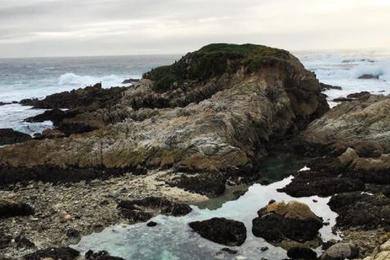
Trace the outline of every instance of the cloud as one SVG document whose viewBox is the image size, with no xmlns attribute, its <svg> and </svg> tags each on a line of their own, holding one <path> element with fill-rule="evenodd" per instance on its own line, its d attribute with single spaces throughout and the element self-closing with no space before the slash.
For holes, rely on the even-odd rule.
<svg viewBox="0 0 390 260">
<path fill-rule="evenodd" d="M 289 49 L 360 48 L 377 47 L 385 47 L 390 41 L 386 33 L 390 24 L 390 3 L 386 0 L 248 0 L 166 0 L 162 1 L 152 0 L 2 0 L 0 8 L 0 57 L 11 56 L 46 56 L 163 53 L 182 53 L 198 48 L 204 44 L 212 42 L 250 42 L 266 44 Z"/>
</svg>

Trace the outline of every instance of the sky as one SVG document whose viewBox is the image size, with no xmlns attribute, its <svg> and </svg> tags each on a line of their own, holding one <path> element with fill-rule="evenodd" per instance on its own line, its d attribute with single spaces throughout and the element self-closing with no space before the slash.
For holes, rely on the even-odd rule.
<svg viewBox="0 0 390 260">
<path fill-rule="evenodd" d="M 292 50 L 347 49 L 370 49 L 377 48 L 386 49 L 390 48 L 390 0 L 0 0 L 0 57 L 82 56 L 99 55 L 152 54 L 179 54 L 198 49 L 205 44 L 217 42 L 242 43 L 257 43 Z"/>
</svg>

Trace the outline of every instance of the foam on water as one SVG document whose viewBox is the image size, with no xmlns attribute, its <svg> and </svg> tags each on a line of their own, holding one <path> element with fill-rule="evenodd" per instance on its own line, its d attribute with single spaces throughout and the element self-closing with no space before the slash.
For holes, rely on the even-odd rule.
<svg viewBox="0 0 390 260">
<path fill-rule="evenodd" d="M 189 228 L 188 223 L 194 221 L 204 220 L 214 217 L 223 217 L 240 221 L 244 223 L 247 229 L 247 239 L 242 246 L 232 248 L 239 251 L 237 255 L 251 259 L 259 259 L 263 257 L 276 260 L 286 258 L 286 251 L 281 248 L 270 245 L 261 238 L 255 237 L 252 233 L 252 221 L 257 215 L 257 211 L 268 204 L 269 200 L 284 201 L 297 200 L 308 204 L 313 212 L 331 224 L 323 227 L 320 231 L 321 236 L 324 241 L 340 238 L 331 231 L 334 225 L 337 214 L 330 210 L 328 204 L 329 198 L 321 198 L 317 196 L 302 198 L 294 198 L 277 190 L 291 182 L 292 176 L 280 181 L 266 186 L 258 184 L 252 185 L 247 192 L 236 200 L 225 202 L 219 209 L 201 209 L 196 206 L 192 206 L 193 211 L 188 215 L 181 217 L 169 217 L 161 215 L 151 219 L 159 224 L 155 227 L 148 227 L 143 223 L 132 225 L 118 225 L 107 228 L 102 232 L 83 237 L 79 244 L 74 248 L 84 252 L 91 249 L 95 251 L 106 250 L 113 255 L 122 257 L 126 259 L 159 260 L 188 259 L 215 259 L 216 253 L 226 246 L 217 244 L 203 238 Z M 223 259 L 237 259 L 236 256 L 225 255 Z M 270 249 L 262 253 L 261 248 L 266 246 Z"/>
</svg>

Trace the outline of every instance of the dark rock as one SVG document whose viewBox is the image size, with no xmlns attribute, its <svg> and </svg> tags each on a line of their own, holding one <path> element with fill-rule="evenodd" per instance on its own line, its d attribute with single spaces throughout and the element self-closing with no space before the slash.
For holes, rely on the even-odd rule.
<svg viewBox="0 0 390 260">
<path fill-rule="evenodd" d="M 332 89 L 338 90 L 342 90 L 342 87 L 338 86 L 333 86 L 328 84 L 322 83 L 320 83 L 321 92 L 322 91 L 324 91 Z"/>
<path fill-rule="evenodd" d="M 147 226 L 150 227 L 154 227 L 158 225 L 159 224 L 153 221 L 151 221 L 147 223 Z"/>
<path fill-rule="evenodd" d="M 371 95 L 370 92 L 366 91 L 361 91 L 363 92 L 354 93 L 347 95 L 347 98 L 352 98 L 357 99 L 366 98 L 370 96 Z"/>
<path fill-rule="evenodd" d="M 329 196 L 339 192 L 358 191 L 362 191 L 365 187 L 364 183 L 360 180 L 347 177 L 343 177 L 338 175 L 333 172 L 326 171 L 322 172 L 312 171 L 306 171 L 297 173 L 291 183 L 290 183 L 283 188 L 277 191 L 285 192 L 290 195 L 296 197 L 304 197 L 316 195 L 323 196 Z"/>
<path fill-rule="evenodd" d="M 32 139 L 32 137 L 30 135 L 15 131 L 16 130 L 10 129 L 0 129 L 0 145 L 5 145 L 19 143 L 27 141 Z"/>
<path fill-rule="evenodd" d="M 379 79 L 380 75 L 378 74 L 364 74 L 360 76 L 359 75 L 358 79 Z"/>
<path fill-rule="evenodd" d="M 6 102 L 0 102 L 0 106 L 2 106 L 7 105 L 12 103 Z"/>
<path fill-rule="evenodd" d="M 317 255 L 314 251 L 309 248 L 303 247 L 291 247 L 287 252 L 287 256 L 292 259 L 296 260 L 300 259 L 305 260 L 313 260 L 317 259 Z"/>
<path fill-rule="evenodd" d="M 86 251 L 85 258 L 87 260 L 124 260 L 123 258 L 119 257 L 110 256 L 110 254 L 106 251 L 100 251 L 95 253 L 91 250 L 90 249 L 87 253 Z"/>
<path fill-rule="evenodd" d="M 238 251 L 236 250 L 234 250 L 230 248 L 222 248 L 221 251 L 226 252 L 229 254 L 233 255 L 238 253 Z"/>
<path fill-rule="evenodd" d="M 74 122 L 70 121 L 72 122 L 62 122 L 58 125 L 57 129 L 63 133 L 64 133 L 65 136 L 69 136 L 73 134 L 77 134 L 89 132 L 96 130 L 97 128 L 88 124 L 89 123 L 78 122 Z"/>
<path fill-rule="evenodd" d="M 296 241 L 303 242 L 315 239 L 317 237 L 319 229 L 323 226 L 322 219 L 315 215 L 306 204 L 301 203 L 294 201 L 287 203 L 273 203 L 258 211 L 259 216 L 252 221 L 253 224 L 252 231 L 255 236 L 264 238 L 267 241 L 273 243 L 278 243 L 286 239 L 290 239 Z"/>
<path fill-rule="evenodd" d="M 122 82 L 122 84 L 131 84 L 139 82 L 139 79 L 135 79 L 129 78 L 131 79 L 127 79 Z"/>
<path fill-rule="evenodd" d="M 240 222 L 223 218 L 213 218 L 208 220 L 202 221 L 197 221 L 189 223 L 189 225 L 195 232 L 199 233 L 202 237 L 217 243 L 230 246 L 239 246 L 245 242 L 246 238 L 246 228 L 244 224 Z"/>
<path fill-rule="evenodd" d="M 350 259 L 354 259 L 358 257 L 359 255 L 359 250 L 355 245 L 348 243 L 337 243 L 326 250 L 320 258 L 322 260 L 337 260 Z"/>
<path fill-rule="evenodd" d="M 26 260 L 41 260 L 45 258 L 50 258 L 56 260 L 73 260 L 77 258 L 80 254 L 79 252 L 71 248 L 67 247 L 63 247 L 61 248 L 50 248 L 36 251 L 35 253 L 29 254 L 23 257 Z"/>
<path fill-rule="evenodd" d="M 172 186 L 181 188 L 188 191 L 197 193 L 205 195 L 210 195 L 215 196 L 223 194 L 225 190 L 225 186 L 226 178 L 221 174 L 217 173 L 197 174 L 193 174 L 189 173 L 178 176 L 172 180 L 167 183 Z"/>
<path fill-rule="evenodd" d="M 122 96 L 122 92 L 128 88 L 122 87 L 116 87 L 107 89 L 103 89 L 100 83 L 93 86 L 82 88 L 68 92 L 62 92 L 47 96 L 44 100 L 34 99 L 25 99 L 20 101 L 20 104 L 24 105 L 33 106 L 34 108 L 51 109 L 59 109 L 64 108 L 73 109 L 81 107 L 89 107 L 93 110 L 105 106 L 110 106 L 116 104 Z"/>
<path fill-rule="evenodd" d="M 13 200 L 0 199 L 0 218 L 6 218 L 18 216 L 26 216 L 34 214 L 34 209 L 29 205 L 25 203 L 21 202 L 11 201 Z"/>
<path fill-rule="evenodd" d="M 56 126 L 62 121 L 66 118 L 70 118 L 75 116 L 78 113 L 75 111 L 63 111 L 60 109 L 56 108 L 51 110 L 46 111 L 43 113 L 36 116 L 25 119 L 26 122 L 37 122 L 52 121 L 54 126 Z"/>
<path fill-rule="evenodd" d="M 168 215 L 175 216 L 182 216 L 188 214 L 192 210 L 190 206 L 186 204 L 178 203 L 170 201 L 164 198 L 154 197 L 148 197 L 143 199 L 137 200 L 130 200 L 132 201 L 123 200 L 118 203 L 118 208 L 124 217 L 128 218 L 129 220 L 137 222 L 139 221 L 143 222 L 148 220 L 154 216 L 158 214 Z"/>
<path fill-rule="evenodd" d="M 66 233 L 68 240 L 69 243 L 71 244 L 75 244 L 79 243 L 81 239 L 81 235 L 80 231 L 77 230 L 73 228 L 71 228 L 67 230 Z"/>
<path fill-rule="evenodd" d="M 351 98 L 339 97 L 340 98 L 336 98 L 331 101 L 338 102 L 349 102 L 355 100 Z"/>
<path fill-rule="evenodd" d="M 270 249 L 267 247 L 261 247 L 261 251 L 264 252 Z"/>
<path fill-rule="evenodd" d="M 329 204 L 330 208 L 338 214 L 336 221 L 338 226 L 343 227 L 359 227 L 365 229 L 374 229 L 380 226 L 383 227 L 390 226 L 390 199 L 382 194 L 370 194 L 363 192 L 353 192 L 349 193 L 343 193 L 335 195 L 330 199 Z"/>
</svg>

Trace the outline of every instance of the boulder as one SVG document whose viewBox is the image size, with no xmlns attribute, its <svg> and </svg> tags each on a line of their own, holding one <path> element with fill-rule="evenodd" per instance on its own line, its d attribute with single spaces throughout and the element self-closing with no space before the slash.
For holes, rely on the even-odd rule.
<svg viewBox="0 0 390 260">
<path fill-rule="evenodd" d="M 290 248 L 287 252 L 287 256 L 292 259 L 311 260 L 315 260 L 317 259 L 317 255 L 314 251 L 309 248 L 305 247 L 292 247 L 294 248 Z"/>
<path fill-rule="evenodd" d="M 60 248 L 50 248 L 36 251 L 36 252 L 24 256 L 23 259 L 28 260 L 41 260 L 45 259 L 62 260 L 73 260 L 77 258 L 80 254 L 79 252 L 71 248 L 67 247 L 64 247 Z"/>
<path fill-rule="evenodd" d="M 124 259 L 120 257 L 116 257 L 112 256 L 106 251 L 104 251 L 94 252 L 90 250 L 86 252 L 85 257 L 86 260 L 124 260 Z"/>
<path fill-rule="evenodd" d="M 32 139 L 32 138 L 30 135 L 19 132 L 12 129 L 0 129 L 0 146 L 3 145 L 7 145 L 12 144 L 25 142 Z"/>
<path fill-rule="evenodd" d="M 174 216 L 182 216 L 187 214 L 191 212 L 192 210 L 190 206 L 186 204 L 178 203 L 163 198 L 157 197 L 148 197 L 143 199 L 137 200 L 123 200 L 118 203 L 118 208 L 123 216 L 131 221 L 136 222 L 144 222 L 155 216 L 159 214 Z"/>
<path fill-rule="evenodd" d="M 246 238 L 246 229 L 245 225 L 241 222 L 224 218 L 213 218 L 208 220 L 202 221 L 197 221 L 189 223 L 189 225 L 195 232 L 199 233 L 202 237 L 217 243 L 229 246 L 240 246 L 245 242 Z"/>
<path fill-rule="evenodd" d="M 380 75 L 378 74 L 364 74 L 360 76 L 359 75 L 358 79 L 379 79 Z"/>
<path fill-rule="evenodd" d="M 26 216 L 34 214 L 34 209 L 29 205 L 25 203 L 11 200 L 7 199 L 0 199 L 0 219 L 2 218 L 6 218 L 20 216 Z"/>
<path fill-rule="evenodd" d="M 350 243 L 337 243 L 329 248 L 324 252 L 320 258 L 322 260 L 335 260 L 350 259 L 354 259 L 358 257 L 359 255 L 359 249 L 354 245 Z"/>
<path fill-rule="evenodd" d="M 279 243 L 284 240 L 289 239 L 300 242 L 303 242 L 315 239 L 317 237 L 319 229 L 324 225 L 322 219 L 315 215 L 306 204 L 295 201 L 291 201 L 287 203 L 283 202 L 273 202 L 258 211 L 258 217 L 252 221 L 253 224 L 252 231 L 255 236 L 264 238 L 267 241 L 271 243 Z"/>
</svg>

